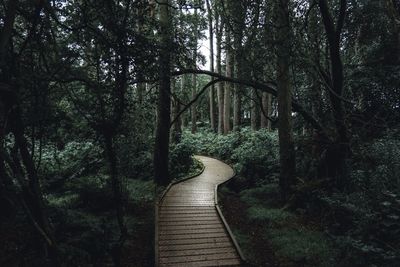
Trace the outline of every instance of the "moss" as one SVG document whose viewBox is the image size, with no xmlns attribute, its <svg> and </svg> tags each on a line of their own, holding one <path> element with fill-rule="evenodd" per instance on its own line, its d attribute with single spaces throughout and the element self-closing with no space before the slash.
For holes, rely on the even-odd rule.
<svg viewBox="0 0 400 267">
<path fill-rule="evenodd" d="M 248 209 L 248 217 L 251 221 L 258 222 L 266 222 L 270 224 L 279 225 L 280 225 L 286 222 L 291 221 L 292 222 L 296 220 L 296 216 L 289 212 L 281 209 L 269 208 L 268 208 L 261 206 L 253 206 Z"/>
<path fill-rule="evenodd" d="M 336 251 L 331 243 L 323 233 L 309 230 L 303 228 L 297 229 L 292 229 L 284 228 L 282 229 L 267 229 L 265 235 L 265 239 L 269 240 L 275 249 L 277 256 L 285 261 L 289 261 L 308 266 L 319 266 L 323 267 L 331 266 L 335 266 Z"/>
<path fill-rule="evenodd" d="M 268 203 L 274 202 L 273 199 L 277 199 L 278 193 L 278 185 L 276 184 L 267 184 L 261 186 L 245 190 L 243 190 L 240 194 L 240 199 L 245 203 L 251 206 L 264 205 Z"/>
</svg>

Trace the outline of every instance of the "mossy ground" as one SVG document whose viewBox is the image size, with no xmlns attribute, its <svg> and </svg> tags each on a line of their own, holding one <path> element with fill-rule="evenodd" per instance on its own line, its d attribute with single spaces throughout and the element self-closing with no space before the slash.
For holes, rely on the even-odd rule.
<svg viewBox="0 0 400 267">
<path fill-rule="evenodd" d="M 312 224 L 307 223 L 307 219 L 300 215 L 288 210 L 282 209 L 279 200 L 278 189 L 276 184 L 269 184 L 244 190 L 239 193 L 232 192 L 229 183 L 221 188 L 220 192 L 221 202 L 225 216 L 230 224 L 249 265 L 252 266 L 267 266 L 296 267 L 300 266 L 319 267 L 336 266 L 337 252 L 333 244 L 321 229 Z"/>
</svg>

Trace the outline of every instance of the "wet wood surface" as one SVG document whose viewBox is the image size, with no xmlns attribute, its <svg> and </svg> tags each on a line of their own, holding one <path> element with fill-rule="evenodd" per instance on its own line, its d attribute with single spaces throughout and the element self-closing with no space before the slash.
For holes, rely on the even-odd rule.
<svg viewBox="0 0 400 267">
<path fill-rule="evenodd" d="M 231 167 L 218 160 L 201 156 L 196 156 L 205 166 L 204 172 L 200 175 L 196 177 L 172 186 L 165 196 L 159 207 L 158 224 L 158 266 L 240 266 L 240 258 L 216 210 L 214 200 L 215 186 L 226 181 L 233 176 L 233 171 Z"/>
</svg>

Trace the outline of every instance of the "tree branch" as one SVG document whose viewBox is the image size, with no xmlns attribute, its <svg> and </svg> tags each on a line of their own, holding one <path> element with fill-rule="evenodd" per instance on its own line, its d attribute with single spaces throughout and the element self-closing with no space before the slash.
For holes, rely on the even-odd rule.
<svg viewBox="0 0 400 267">
<path fill-rule="evenodd" d="M 265 92 L 269 93 L 277 97 L 277 91 L 275 87 L 275 83 L 270 82 L 268 83 L 261 83 L 253 81 L 238 79 L 227 77 L 220 74 L 208 71 L 195 69 L 186 69 L 184 70 L 176 71 L 171 73 L 172 76 L 177 76 L 185 74 L 203 74 L 211 76 L 218 79 L 213 82 L 223 81 L 240 84 Z M 297 112 L 319 132 L 322 136 L 328 140 L 331 140 L 326 133 L 326 131 L 322 125 L 310 114 L 306 111 L 304 107 L 299 104 L 293 99 L 292 104 L 293 111 Z M 210 83 L 205 86 L 210 86 L 211 81 Z M 204 87 L 202 91 L 206 89 L 204 89 Z"/>
</svg>

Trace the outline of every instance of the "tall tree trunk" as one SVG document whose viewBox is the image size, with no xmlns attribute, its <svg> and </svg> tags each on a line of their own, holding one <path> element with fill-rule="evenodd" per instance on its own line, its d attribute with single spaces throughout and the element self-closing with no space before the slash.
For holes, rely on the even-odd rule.
<svg viewBox="0 0 400 267">
<path fill-rule="evenodd" d="M 233 93 L 233 129 L 234 131 L 238 131 L 240 130 L 241 122 L 241 87 L 243 87 L 235 83 Z M 235 69 L 239 68 L 238 67 L 237 63 Z"/>
<path fill-rule="evenodd" d="M 250 99 L 251 106 L 251 126 L 252 130 L 256 131 L 258 128 L 258 117 L 257 94 L 256 89 L 251 88 L 251 101 Z"/>
<path fill-rule="evenodd" d="M 225 83 L 224 100 L 224 134 L 228 134 L 231 130 L 230 117 L 232 116 L 230 115 L 231 109 L 231 99 L 232 83 L 228 82 Z M 234 64 L 233 60 L 234 60 L 231 46 L 230 37 L 230 30 L 226 28 L 226 76 L 229 77 L 233 77 L 233 64 Z"/>
<path fill-rule="evenodd" d="M 262 128 L 266 128 L 267 130 L 271 130 L 271 122 L 269 118 L 270 118 L 272 111 L 272 95 L 268 93 L 264 92 L 262 94 L 262 110 L 260 118 L 260 127 Z"/>
<path fill-rule="evenodd" d="M 191 132 L 196 134 L 197 130 L 197 115 L 198 117 L 197 110 L 197 104 L 198 103 L 194 102 L 191 107 L 191 121 L 192 125 Z M 197 67 L 197 48 L 198 42 L 197 29 L 197 25 L 195 25 L 195 29 L 196 33 L 194 45 L 193 50 L 193 68 L 196 69 Z M 192 74 L 192 99 L 196 98 L 197 92 L 197 76 L 196 74 Z M 197 16 L 197 9 L 195 9 L 195 16 Z"/>
<path fill-rule="evenodd" d="M 234 58 L 234 63 L 235 77 L 239 79 L 243 79 L 250 74 L 247 70 L 245 54 L 244 48 L 242 43 L 243 41 L 244 32 L 246 27 L 245 23 L 247 3 L 246 1 L 227 1 L 227 8 L 229 15 L 231 19 L 230 23 L 232 26 L 233 43 L 234 51 L 233 50 Z M 240 130 L 241 123 L 242 117 L 242 97 L 243 85 L 235 84 L 233 94 L 233 129 L 236 131 Z"/>
<path fill-rule="evenodd" d="M 289 72 L 290 56 L 291 43 L 289 17 L 289 0 L 277 0 L 277 4 L 276 8 L 277 12 L 277 41 L 278 45 L 277 50 L 277 88 L 278 110 L 278 125 L 280 154 L 280 187 L 282 199 L 287 200 L 294 182 L 295 170 L 295 155 L 292 124 L 292 111 L 291 107 L 292 97 L 292 89 Z"/>
<path fill-rule="evenodd" d="M 218 132 L 219 134 L 223 134 L 224 130 L 224 83 L 219 81 L 218 86 L 217 96 L 218 98 Z M 216 34 L 217 32 L 216 41 L 217 50 L 216 61 L 217 73 L 221 75 L 222 73 L 222 69 L 221 65 L 222 59 L 221 53 L 222 55 L 222 47 L 221 47 L 223 31 L 223 25 L 222 21 L 219 23 L 219 16 L 217 16 L 216 21 Z"/>
<path fill-rule="evenodd" d="M 328 150 L 328 174 L 336 180 L 337 187 L 342 190 L 344 189 L 348 181 L 349 171 L 347 164 L 347 160 L 350 152 L 349 141 L 345 119 L 345 110 L 341 98 L 343 94 L 343 87 L 344 79 L 343 66 L 340 51 L 340 44 L 341 34 L 345 19 L 346 14 L 347 2 L 346 0 L 340 0 L 339 15 L 335 26 L 328 4 L 327 0 L 319 0 L 319 6 L 329 45 L 331 75 L 332 87 L 329 94 L 336 131 L 335 143 Z"/>
<path fill-rule="evenodd" d="M 210 0 L 206 0 L 207 9 L 208 17 L 209 34 L 210 54 L 210 71 L 214 73 L 214 38 L 213 23 L 212 8 L 211 10 Z M 215 133 L 217 129 L 216 117 L 216 113 L 215 92 L 215 85 L 213 84 L 210 89 L 209 93 L 210 107 L 210 124 L 211 128 Z M 214 77 L 211 77 L 211 80 L 214 80 Z"/>
<path fill-rule="evenodd" d="M 182 121 L 180 117 L 173 123 L 172 127 L 171 136 L 171 142 L 172 142 L 176 144 L 180 142 L 181 141 L 182 129 Z M 172 115 L 172 119 L 174 119 L 177 117 L 181 110 L 181 105 L 178 99 L 173 99 L 171 102 Z M 173 83 L 172 90 L 174 90 L 176 96 L 178 94 L 175 80 L 173 78 L 172 83 Z"/>
<path fill-rule="evenodd" d="M 169 182 L 169 172 L 168 168 L 169 156 L 170 109 L 171 77 L 170 63 L 171 57 L 170 52 L 172 45 L 171 20 L 169 10 L 169 6 L 170 4 L 168 0 L 159 0 L 160 16 L 159 20 L 160 26 L 161 48 L 159 60 L 160 60 L 159 65 L 160 70 L 159 75 L 160 79 L 157 114 L 157 122 L 154 153 L 154 164 L 155 180 L 158 185 L 167 185 Z"/>
<path fill-rule="evenodd" d="M 115 151 L 114 142 L 112 134 L 109 134 L 108 129 L 105 129 L 103 137 L 104 137 L 106 152 L 109 164 L 110 173 L 111 179 L 111 185 L 114 196 L 114 206 L 116 213 L 118 224 L 120 231 L 120 238 L 118 243 L 113 249 L 113 257 L 115 265 L 121 266 L 121 259 L 122 249 L 127 237 L 128 232 L 125 221 L 125 213 L 123 195 L 122 188 L 122 184 L 118 173 L 116 152 Z"/>
<path fill-rule="evenodd" d="M 193 103 L 191 107 L 191 131 L 192 133 L 196 133 L 197 131 L 197 107 L 196 103 Z M 193 100 L 196 96 L 197 92 L 197 76 L 196 74 L 192 74 L 192 86 L 191 97 Z"/>
</svg>

